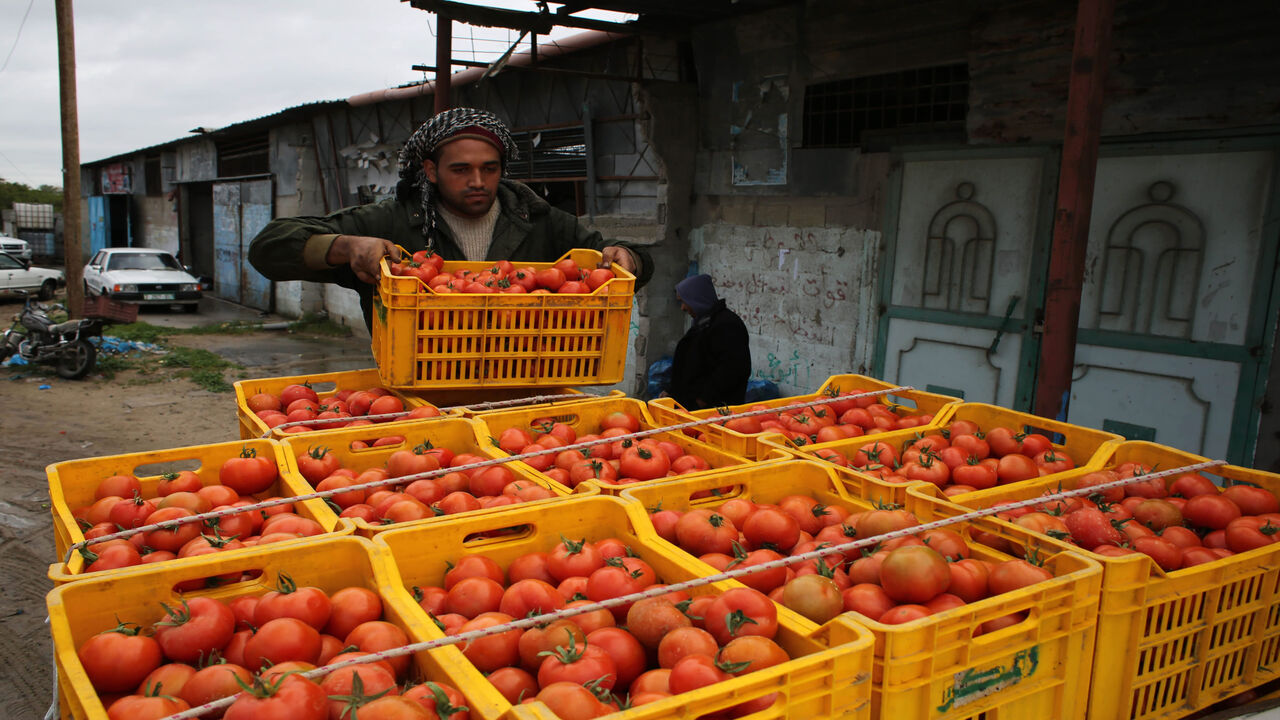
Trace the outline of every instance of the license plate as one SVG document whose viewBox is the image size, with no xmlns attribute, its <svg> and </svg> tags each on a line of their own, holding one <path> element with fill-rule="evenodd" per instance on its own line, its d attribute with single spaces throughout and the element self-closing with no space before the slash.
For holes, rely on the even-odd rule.
<svg viewBox="0 0 1280 720">
<path fill-rule="evenodd" d="M 143 294 L 143 300 L 171 300 L 175 297 L 171 294 L 161 293 L 153 293 L 149 294 Z"/>
</svg>

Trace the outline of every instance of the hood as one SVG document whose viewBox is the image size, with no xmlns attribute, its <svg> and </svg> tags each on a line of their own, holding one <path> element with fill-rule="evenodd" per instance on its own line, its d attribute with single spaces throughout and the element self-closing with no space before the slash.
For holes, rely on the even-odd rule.
<svg viewBox="0 0 1280 720">
<path fill-rule="evenodd" d="M 716 305 L 719 299 L 716 293 L 711 277 L 705 273 L 686 278 L 678 283 L 675 288 L 678 299 L 688 306 L 693 312 L 695 317 L 701 317 L 709 313 Z"/>
<path fill-rule="evenodd" d="M 163 269 L 133 270 L 114 270 L 105 272 L 102 276 L 114 284 L 195 283 L 199 282 L 195 278 L 185 271 L 176 269 Z"/>
</svg>

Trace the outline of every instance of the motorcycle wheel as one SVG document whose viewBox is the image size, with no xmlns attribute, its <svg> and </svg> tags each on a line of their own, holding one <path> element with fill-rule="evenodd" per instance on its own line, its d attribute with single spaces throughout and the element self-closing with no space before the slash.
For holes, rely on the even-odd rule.
<svg viewBox="0 0 1280 720">
<path fill-rule="evenodd" d="M 66 379 L 81 379 L 92 371 L 96 362 L 96 349 L 88 340 L 80 339 L 74 343 L 63 353 L 59 356 L 56 367 L 56 372 L 59 377 Z"/>
</svg>

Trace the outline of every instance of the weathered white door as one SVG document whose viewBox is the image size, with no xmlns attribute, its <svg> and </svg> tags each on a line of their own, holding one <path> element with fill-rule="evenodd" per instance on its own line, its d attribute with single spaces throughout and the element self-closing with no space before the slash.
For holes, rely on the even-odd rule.
<svg viewBox="0 0 1280 720">
<path fill-rule="evenodd" d="M 1230 151 L 1219 148 L 1178 153 L 1168 145 L 1106 149 L 1099 160 L 1068 419 L 1072 422 L 1153 441 L 1216 458 L 1249 463 L 1258 419 L 1250 411 L 1265 328 L 1265 294 L 1270 288 L 1274 249 L 1264 252 L 1276 235 L 1264 223 L 1273 190 L 1276 155 L 1274 148 Z"/>
<path fill-rule="evenodd" d="M 1044 259 L 1051 212 L 1049 198 L 1057 167 L 1048 152 L 1033 149 L 1014 153 L 983 151 L 904 155 L 898 177 L 898 203 L 889 228 L 887 271 L 882 277 L 882 314 L 876 372 L 887 381 L 1018 409 L 1029 408 L 1037 344 L 1032 327 L 1041 302 Z"/>
</svg>

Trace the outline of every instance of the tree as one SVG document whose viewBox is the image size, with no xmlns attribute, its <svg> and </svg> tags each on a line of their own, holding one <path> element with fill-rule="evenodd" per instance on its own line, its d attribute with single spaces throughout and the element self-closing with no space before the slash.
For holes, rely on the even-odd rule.
<svg viewBox="0 0 1280 720">
<path fill-rule="evenodd" d="M 9 209 L 15 203 L 53 204 L 55 213 L 61 212 L 63 204 L 63 197 L 62 188 L 45 184 L 33 189 L 24 183 L 10 182 L 0 178 L 0 208 Z"/>
</svg>

